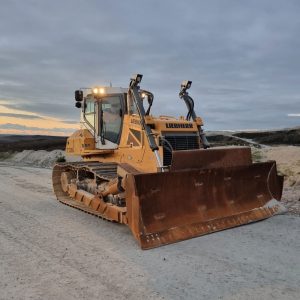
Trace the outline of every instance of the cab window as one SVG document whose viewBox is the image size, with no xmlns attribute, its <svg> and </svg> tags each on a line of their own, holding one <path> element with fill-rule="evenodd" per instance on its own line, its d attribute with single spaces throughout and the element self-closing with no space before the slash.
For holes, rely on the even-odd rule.
<svg viewBox="0 0 300 300">
<path fill-rule="evenodd" d="M 120 135 L 122 120 L 122 111 L 121 100 L 119 96 L 110 96 L 112 97 L 107 97 L 102 99 L 101 102 L 102 111 L 103 115 L 104 138 L 114 143 L 118 143 Z"/>
<path fill-rule="evenodd" d="M 94 128 L 95 128 L 95 102 L 92 100 L 88 100 L 86 101 L 85 110 L 85 117 L 89 124 Z"/>
<path fill-rule="evenodd" d="M 129 114 L 131 115 L 135 114 L 138 115 L 138 111 L 135 103 L 133 99 L 133 97 L 128 97 L 128 106 Z"/>
</svg>

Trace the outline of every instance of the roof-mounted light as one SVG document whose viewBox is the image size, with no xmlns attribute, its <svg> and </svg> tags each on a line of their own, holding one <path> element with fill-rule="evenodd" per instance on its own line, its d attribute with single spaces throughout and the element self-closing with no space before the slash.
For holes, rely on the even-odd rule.
<svg viewBox="0 0 300 300">
<path fill-rule="evenodd" d="M 92 90 L 93 94 L 104 94 L 105 93 L 105 89 L 103 88 L 93 88 Z"/>
</svg>

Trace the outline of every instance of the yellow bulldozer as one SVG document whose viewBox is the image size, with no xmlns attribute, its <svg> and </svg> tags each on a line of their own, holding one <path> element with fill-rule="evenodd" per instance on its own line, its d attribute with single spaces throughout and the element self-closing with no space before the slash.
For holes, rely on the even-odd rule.
<svg viewBox="0 0 300 300">
<path fill-rule="evenodd" d="M 260 163 L 252 163 L 250 147 L 210 147 L 203 129 L 202 119 L 195 114 L 194 101 L 188 93 L 192 81 L 182 81 L 179 96 L 187 105 L 187 116 L 178 118 L 166 116 L 153 117 L 150 112 L 154 97 L 152 93 L 139 87 L 143 76 L 138 74 L 132 77 L 128 88 L 110 87 L 97 87 L 75 91 L 75 106 L 81 110 L 81 128 L 68 138 L 66 148 L 67 154 L 80 155 L 84 160 L 73 163 L 58 163 L 53 168 L 53 187 L 58 200 L 65 204 L 110 221 L 122 223 L 128 225 L 142 249 L 148 249 L 253 222 L 267 218 L 282 211 L 283 207 L 280 203 L 283 185 L 283 177 L 278 175 L 275 161 Z"/>
</svg>

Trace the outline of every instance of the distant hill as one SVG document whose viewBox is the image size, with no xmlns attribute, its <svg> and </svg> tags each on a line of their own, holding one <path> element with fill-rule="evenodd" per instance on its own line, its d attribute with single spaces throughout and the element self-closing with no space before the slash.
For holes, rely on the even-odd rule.
<svg viewBox="0 0 300 300">
<path fill-rule="evenodd" d="M 224 133 L 219 133 L 209 132 L 207 135 L 207 139 L 211 146 L 226 146 L 230 145 L 241 146 L 247 146 L 253 144 L 248 141 L 246 141 L 242 139 L 231 135 L 232 134 Z"/>
<path fill-rule="evenodd" d="M 0 152 L 17 152 L 25 150 L 46 150 L 50 151 L 52 150 L 59 149 L 64 150 L 65 148 L 67 137 L 55 136 L 31 135 L 0 135 Z"/>
<path fill-rule="evenodd" d="M 291 145 L 300 146 L 300 128 L 294 128 L 292 129 L 277 130 L 271 131 L 260 131 L 246 132 L 242 132 L 234 133 L 233 136 L 234 136 L 246 139 L 250 139 L 256 142 L 261 144 L 272 145 Z"/>
</svg>

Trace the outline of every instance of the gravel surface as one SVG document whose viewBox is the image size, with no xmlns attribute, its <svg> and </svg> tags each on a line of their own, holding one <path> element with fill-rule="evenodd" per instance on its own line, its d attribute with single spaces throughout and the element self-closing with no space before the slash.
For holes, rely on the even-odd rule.
<svg viewBox="0 0 300 300">
<path fill-rule="evenodd" d="M 46 169 L 0 165 L 0 255 L 0 299 L 163 299 L 298 299 L 300 292 L 300 241 L 300 217 L 289 215 L 276 216 L 267 220 L 146 251 L 140 250 L 130 232 L 126 226 L 108 222 L 61 204 L 55 200 L 51 185 L 51 171 Z"/>
</svg>

